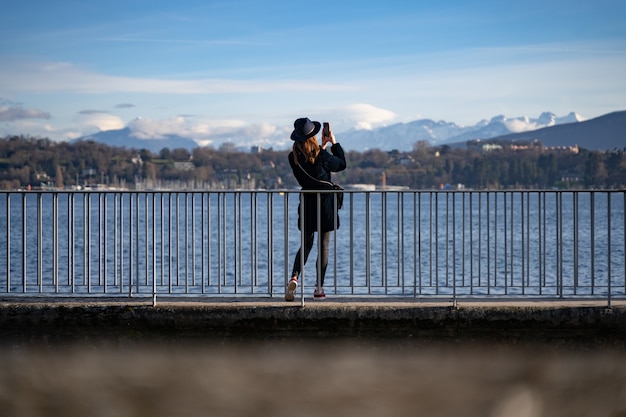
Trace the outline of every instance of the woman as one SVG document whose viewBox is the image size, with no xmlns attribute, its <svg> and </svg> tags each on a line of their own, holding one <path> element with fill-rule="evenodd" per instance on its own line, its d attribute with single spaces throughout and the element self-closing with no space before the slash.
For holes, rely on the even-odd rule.
<svg viewBox="0 0 626 417">
<path fill-rule="evenodd" d="M 290 138 L 294 141 L 293 149 L 288 156 L 289 162 L 295 177 L 303 190 L 329 189 L 321 181 L 329 182 L 331 178 L 331 172 L 341 171 L 347 168 L 343 149 L 336 141 L 333 133 L 329 128 L 328 135 L 323 135 L 323 144 L 319 145 L 316 136 L 321 127 L 321 123 L 304 118 L 298 118 L 294 123 L 294 129 Z M 300 218 L 300 205 L 298 209 L 298 227 L 301 231 L 304 223 L 304 246 L 298 250 L 294 262 L 291 277 L 288 283 L 285 295 L 286 302 L 294 300 L 300 274 L 302 250 L 304 249 L 304 262 L 305 264 L 314 242 L 314 233 L 319 230 L 317 221 L 319 216 L 321 236 L 319 236 L 321 247 L 317 262 L 318 277 L 313 299 L 320 300 L 325 298 L 323 287 L 325 272 L 328 264 L 329 244 L 332 231 L 339 228 L 339 218 L 336 214 L 334 193 L 326 193 L 320 194 L 320 212 L 317 211 L 317 193 L 304 193 L 304 219 Z M 331 143 L 330 154 L 326 149 L 328 143 Z"/>
</svg>

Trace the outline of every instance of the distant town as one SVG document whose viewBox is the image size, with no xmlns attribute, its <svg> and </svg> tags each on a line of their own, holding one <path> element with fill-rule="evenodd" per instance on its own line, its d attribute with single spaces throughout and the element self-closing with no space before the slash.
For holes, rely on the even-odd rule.
<svg viewBox="0 0 626 417">
<path fill-rule="evenodd" d="M 287 159 L 288 150 L 278 151 L 253 147 L 246 153 L 224 144 L 217 149 L 209 147 L 163 149 L 156 154 L 148 150 L 109 146 L 95 141 L 55 142 L 48 139 L 19 136 L 0 137 L 0 190 L 72 190 L 95 189 L 153 190 L 166 189 L 207 190 L 242 189 L 293 189 L 298 187 Z M 464 147 L 432 146 L 426 141 L 417 141 L 410 152 L 373 150 L 347 152 L 348 167 L 345 171 L 334 174 L 333 179 L 347 188 L 366 189 L 409 189 L 422 190 L 445 189 L 620 189 L 626 187 L 626 149 L 607 151 L 589 151 L 576 145 L 552 147 L 546 146 L 539 140 L 519 141 L 494 140 L 469 140 Z"/>
</svg>

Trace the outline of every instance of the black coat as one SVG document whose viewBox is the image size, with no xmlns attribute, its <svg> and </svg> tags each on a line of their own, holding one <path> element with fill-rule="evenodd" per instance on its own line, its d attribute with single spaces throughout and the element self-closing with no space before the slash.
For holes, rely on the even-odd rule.
<svg viewBox="0 0 626 417">
<path fill-rule="evenodd" d="M 332 154 L 322 148 L 314 163 L 306 162 L 303 156 L 299 155 L 299 167 L 294 160 L 296 154 L 293 151 L 289 153 L 288 158 L 295 177 L 303 190 L 314 190 L 325 189 L 323 185 L 311 178 L 302 171 L 303 168 L 311 177 L 325 181 L 331 181 L 331 172 L 343 171 L 346 167 L 346 162 L 344 152 L 340 144 L 336 143 L 331 148 Z M 337 214 L 337 223 L 335 226 L 335 199 L 333 193 L 320 193 L 321 205 L 321 209 L 320 213 L 321 223 L 321 231 L 325 232 L 337 229 L 339 228 L 339 217 Z M 313 193 L 304 193 L 305 227 L 305 235 L 317 231 L 317 194 Z M 298 226 L 301 231 L 300 204 L 298 207 Z"/>
</svg>

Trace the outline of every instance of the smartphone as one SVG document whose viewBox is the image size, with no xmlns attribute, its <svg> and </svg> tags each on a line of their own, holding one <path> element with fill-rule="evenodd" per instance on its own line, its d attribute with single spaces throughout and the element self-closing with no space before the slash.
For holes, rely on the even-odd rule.
<svg viewBox="0 0 626 417">
<path fill-rule="evenodd" d="M 323 125 L 323 137 L 329 137 L 330 135 L 330 127 L 328 122 L 324 122 Z"/>
</svg>

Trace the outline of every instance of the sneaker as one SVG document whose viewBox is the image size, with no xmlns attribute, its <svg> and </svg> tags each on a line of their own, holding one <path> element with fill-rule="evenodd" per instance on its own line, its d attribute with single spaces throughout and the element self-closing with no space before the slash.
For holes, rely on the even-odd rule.
<svg viewBox="0 0 626 417">
<path fill-rule="evenodd" d="M 295 295 L 298 283 L 298 281 L 296 277 L 292 277 L 289 282 L 285 293 L 285 300 L 288 301 L 292 301 L 295 299 Z"/>
<path fill-rule="evenodd" d="M 314 299 L 317 300 L 322 300 L 326 298 L 324 290 L 322 287 L 316 287 L 316 289 L 314 291 Z"/>
</svg>

